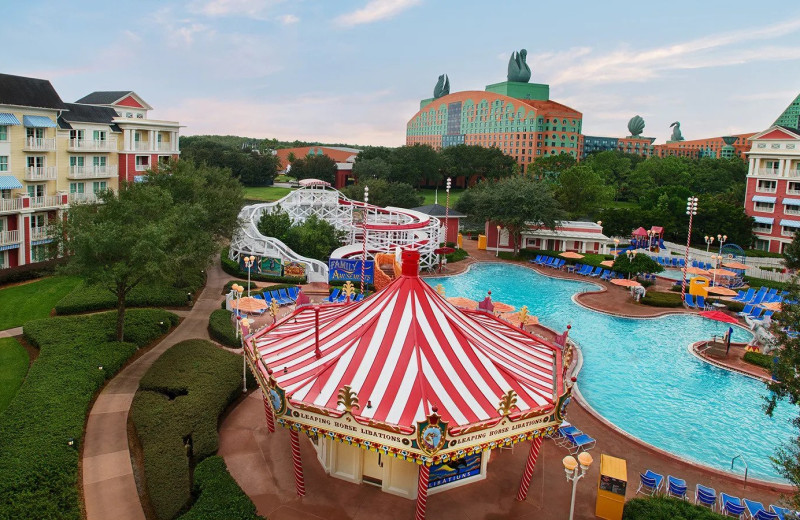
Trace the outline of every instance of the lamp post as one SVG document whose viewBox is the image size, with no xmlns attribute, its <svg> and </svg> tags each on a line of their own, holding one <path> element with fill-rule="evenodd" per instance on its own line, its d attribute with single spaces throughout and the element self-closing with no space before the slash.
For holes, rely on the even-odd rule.
<svg viewBox="0 0 800 520">
<path fill-rule="evenodd" d="M 687 200 L 686 214 L 689 215 L 687 242 L 685 253 L 685 261 L 684 265 L 688 265 L 689 253 L 691 236 L 693 216 L 697 214 L 698 202 L 697 197 L 689 197 Z M 685 301 L 686 283 L 686 270 L 684 267 L 683 272 L 681 291 L 681 297 L 683 301 Z"/>
<path fill-rule="evenodd" d="M 653 233 L 652 229 L 647 231 L 648 239 L 648 250 L 651 250 L 652 247 Z"/>
<path fill-rule="evenodd" d="M 725 235 L 717 234 L 717 238 L 719 242 L 719 249 L 720 261 L 722 257 L 722 248 L 728 237 Z"/>
<path fill-rule="evenodd" d="M 704 239 L 707 244 L 707 254 L 709 253 L 710 247 L 714 240 L 714 238 L 715 237 L 706 235 L 704 238 Z"/>
<path fill-rule="evenodd" d="M 631 263 L 631 269 L 634 260 L 636 256 L 636 254 L 635 250 L 629 250 L 625 252 L 628 259 L 629 263 Z M 632 272 L 629 272 L 629 279 L 631 278 Z"/>
<path fill-rule="evenodd" d="M 241 311 L 239 307 L 241 299 L 241 296 L 244 290 L 242 286 L 235 283 L 232 287 L 233 290 L 236 291 L 236 297 L 237 295 L 236 301 L 239 303 L 235 305 L 236 313 L 235 313 L 237 321 L 241 318 Z M 237 339 L 239 336 L 240 328 L 238 322 L 236 329 Z"/>
<path fill-rule="evenodd" d="M 445 230 L 445 234 L 444 245 L 447 246 L 448 235 L 449 213 L 449 198 L 451 187 L 451 178 L 448 176 L 446 186 L 446 207 L 445 224 L 444 226 Z"/>
<path fill-rule="evenodd" d="M 719 263 L 722 259 L 722 255 L 713 255 L 712 253 L 711 257 L 713 268 L 715 271 L 719 267 Z M 715 286 L 716 272 L 713 273 L 712 282 L 712 286 Z"/>
<path fill-rule="evenodd" d="M 253 256 L 249 256 L 244 258 L 243 260 L 248 271 L 248 284 L 247 291 L 248 297 L 250 297 L 251 277 L 251 271 L 255 261 L 257 257 Z"/>
<path fill-rule="evenodd" d="M 245 394 L 247 390 L 246 383 L 246 351 L 244 343 L 244 332 L 242 329 L 241 334 L 241 338 L 243 361 L 243 385 L 242 390 Z M 239 323 L 239 329 L 247 328 L 249 332 L 249 327 L 251 323 L 247 318 L 243 318 Z"/>
<path fill-rule="evenodd" d="M 589 453 L 584 451 L 579 454 L 577 460 L 571 455 L 566 456 L 562 461 L 565 471 L 567 482 L 572 481 L 572 489 L 570 509 L 569 520 L 573 520 L 576 491 L 576 486 L 578 481 L 585 476 L 593 461 L 593 459 Z"/>
<path fill-rule="evenodd" d="M 364 203 L 362 223 L 363 244 L 362 261 L 361 272 L 360 291 L 363 296 L 365 293 L 365 267 L 367 256 L 367 232 L 366 228 L 367 220 L 367 213 L 369 188 L 365 185 L 364 192 Z"/>
<path fill-rule="evenodd" d="M 496 258 L 499 257 L 500 238 L 501 226 L 497 224 L 496 229 L 497 229 Z"/>
<path fill-rule="evenodd" d="M 620 241 L 618 238 L 616 238 L 612 241 L 614 241 L 614 255 L 616 258 L 617 253 L 618 245 Z"/>
</svg>

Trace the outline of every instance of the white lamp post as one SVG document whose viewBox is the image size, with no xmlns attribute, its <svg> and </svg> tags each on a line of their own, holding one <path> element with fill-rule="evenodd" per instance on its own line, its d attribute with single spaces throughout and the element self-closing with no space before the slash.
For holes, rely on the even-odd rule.
<svg viewBox="0 0 800 520">
<path fill-rule="evenodd" d="M 693 216 L 697 214 L 698 202 L 698 197 L 689 197 L 687 200 L 687 204 L 686 213 L 689 217 L 688 231 L 684 265 L 688 265 L 691 234 L 692 228 Z M 682 301 L 685 301 L 686 283 L 686 270 L 684 267 L 682 280 L 681 295 Z"/>
<path fill-rule="evenodd" d="M 366 228 L 367 220 L 367 212 L 369 196 L 369 190 L 368 186 L 365 186 L 364 191 L 364 204 L 362 224 L 363 242 L 362 261 L 361 272 L 360 289 L 362 296 L 365 294 L 365 266 L 367 259 L 367 232 Z"/>
<path fill-rule="evenodd" d="M 496 229 L 497 229 L 496 258 L 499 257 L 500 238 L 501 226 L 497 224 Z"/>
<path fill-rule="evenodd" d="M 562 461 L 565 471 L 567 480 L 572 482 L 572 490 L 569 520 L 573 520 L 576 491 L 576 486 L 578 481 L 585 476 L 594 459 L 588 452 L 581 452 L 578 456 L 577 460 L 571 455 L 566 456 Z"/>
<path fill-rule="evenodd" d="M 250 256 L 248 257 L 244 257 L 243 261 L 248 271 L 248 284 L 247 291 L 248 297 L 250 297 L 251 275 L 251 269 L 255 262 L 256 258 L 255 256 Z"/>
<path fill-rule="evenodd" d="M 449 198 L 451 186 L 451 178 L 448 176 L 446 186 L 446 205 L 445 226 L 444 224 L 445 232 L 445 236 L 444 245 L 447 246 L 448 233 L 449 213 Z"/>
<path fill-rule="evenodd" d="M 707 244 L 707 254 L 709 253 L 710 247 L 714 240 L 714 238 L 715 237 L 706 235 L 704 238 L 704 239 Z"/>
<path fill-rule="evenodd" d="M 615 238 L 614 241 L 614 254 L 615 258 L 617 254 L 618 245 L 620 241 L 618 238 Z"/>
<path fill-rule="evenodd" d="M 717 238 L 719 241 L 719 249 L 720 261 L 722 257 L 722 248 L 728 237 L 725 235 L 717 234 Z"/>
</svg>

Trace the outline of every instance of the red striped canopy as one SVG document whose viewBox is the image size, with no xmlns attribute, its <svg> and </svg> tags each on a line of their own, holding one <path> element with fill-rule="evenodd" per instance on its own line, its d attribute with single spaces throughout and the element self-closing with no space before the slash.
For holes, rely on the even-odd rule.
<svg viewBox="0 0 800 520">
<path fill-rule="evenodd" d="M 359 303 L 301 307 L 271 327 L 248 338 L 248 350 L 256 348 L 257 368 L 266 379 L 269 371 L 291 402 L 335 410 L 345 409 L 337 403 L 339 389 L 348 384 L 358 397 L 359 407 L 353 415 L 407 428 L 426 418 L 434 406 L 452 429 L 501 418 L 500 400 L 512 389 L 517 399 L 511 416 L 553 409 L 562 390 L 561 349 L 485 312 L 461 310 L 449 303 L 417 276 L 418 265 L 403 254 L 403 275 L 380 292 Z"/>
</svg>

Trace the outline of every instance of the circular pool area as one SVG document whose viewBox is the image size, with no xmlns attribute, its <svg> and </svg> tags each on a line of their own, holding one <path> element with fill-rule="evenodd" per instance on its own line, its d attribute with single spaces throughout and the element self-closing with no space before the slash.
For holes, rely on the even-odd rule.
<svg viewBox="0 0 800 520">
<path fill-rule="evenodd" d="M 673 315 L 650 319 L 616 317 L 584 308 L 571 300 L 575 293 L 597 290 L 597 286 L 590 283 L 547 277 L 527 268 L 508 264 L 483 263 L 473 265 L 468 272 L 457 276 L 425 279 L 431 286 L 442 284 L 448 296 L 461 296 L 480 301 L 491 289 L 493 300 L 508 303 L 519 308 L 524 304 L 544 325 L 559 331 L 572 324 L 570 336 L 580 347 L 585 360 L 577 381 L 580 393 L 592 408 L 609 421 L 634 437 L 677 456 L 724 471 L 742 474 L 745 467 L 738 461 L 732 472 L 730 466 L 732 457 L 739 455 L 749 464 L 748 478 L 783 481 L 769 460 L 778 445 L 789 441 L 798 433 L 791 423 L 794 410 L 787 403 L 780 403 L 773 418 L 765 416 L 763 409 L 766 386 L 758 380 L 705 363 L 692 355 L 687 347 L 690 343 L 726 333 L 728 325 L 687 314 Z M 734 341 L 749 341 L 752 336 L 745 328 L 734 327 Z"/>
</svg>

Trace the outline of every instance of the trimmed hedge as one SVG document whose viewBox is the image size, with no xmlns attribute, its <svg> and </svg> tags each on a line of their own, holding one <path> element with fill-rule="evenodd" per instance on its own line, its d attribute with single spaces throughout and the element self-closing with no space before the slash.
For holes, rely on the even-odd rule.
<svg viewBox="0 0 800 520">
<path fill-rule="evenodd" d="M 448 263 L 452 263 L 464 260 L 466 258 L 470 256 L 467 251 L 463 249 L 457 249 L 452 253 L 445 256 Z"/>
<path fill-rule="evenodd" d="M 650 291 L 639 301 L 643 304 L 656 307 L 675 308 L 681 307 L 683 305 L 683 301 L 678 293 Z"/>
<path fill-rule="evenodd" d="M 767 355 L 761 353 L 749 351 L 744 354 L 743 359 L 744 361 L 754 365 L 759 366 L 770 371 L 774 370 L 774 365 L 773 356 Z"/>
<path fill-rule="evenodd" d="M 758 258 L 783 258 L 783 254 L 771 252 L 760 250 L 752 249 L 744 250 L 745 256 L 749 257 Z"/>
<path fill-rule="evenodd" d="M 188 512 L 178 518 L 178 520 L 217 520 L 223 518 L 227 520 L 266 520 L 256 513 L 256 507 L 231 476 L 228 471 L 223 458 L 219 456 L 211 456 L 199 463 L 194 472 L 194 486 L 192 495 L 195 500 L 194 504 Z"/>
<path fill-rule="evenodd" d="M 221 253 L 221 266 L 224 272 L 232 276 L 243 279 L 246 281 L 248 277 L 247 271 L 241 270 L 239 265 L 236 261 L 228 259 L 229 248 L 224 248 Z M 252 272 L 250 275 L 250 280 L 262 281 L 267 282 L 284 283 L 297 285 L 306 283 L 306 277 L 271 276 Z"/>
<path fill-rule="evenodd" d="M 707 508 L 695 505 L 689 502 L 670 497 L 663 497 L 658 496 L 647 498 L 634 498 L 625 503 L 622 520 L 723 520 L 728 517 L 715 513 Z"/>
<path fill-rule="evenodd" d="M 216 341 L 224 345 L 234 348 L 240 348 L 241 344 L 239 340 L 236 336 L 236 331 L 231 319 L 232 313 L 224 309 L 219 309 L 212 312 L 209 320 L 208 331 L 211 338 Z"/>
<path fill-rule="evenodd" d="M 143 450 L 145 482 L 153 509 L 158 519 L 170 519 L 187 507 L 191 498 L 191 469 L 193 462 L 203 460 L 218 450 L 218 419 L 228 405 L 241 395 L 242 371 L 241 357 L 223 350 L 205 340 L 188 340 L 173 346 L 156 361 L 142 379 L 131 409 L 131 416 Z"/>
<path fill-rule="evenodd" d="M 58 267 L 66 263 L 66 258 L 60 258 L 47 261 L 29 264 L 12 268 L 0 269 L 0 286 L 7 284 L 17 283 L 47 276 L 54 275 Z"/>
<path fill-rule="evenodd" d="M 773 281 L 755 277 L 744 276 L 744 281 L 752 288 L 757 289 L 763 286 L 772 289 L 785 290 L 788 284 L 784 282 Z"/>
<path fill-rule="evenodd" d="M 60 317 L 30 321 L 23 328 L 28 342 L 40 349 L 40 355 L 31 366 L 25 381 L 0 419 L 0 518 L 44 518 L 81 519 L 78 474 L 79 443 L 83 436 L 86 417 L 91 399 L 107 378 L 113 377 L 120 368 L 138 349 L 162 335 L 179 322 L 176 315 L 157 309 L 131 310 L 126 313 L 126 335 L 128 342 L 114 342 L 116 313 L 105 313 L 86 316 Z M 73 446 L 67 445 L 70 439 L 74 440 Z"/>
<path fill-rule="evenodd" d="M 56 314 L 65 315 L 115 308 L 117 303 L 116 296 L 106 289 L 98 285 L 89 285 L 82 283 L 55 305 Z M 126 307 L 130 308 L 143 307 L 187 307 L 190 301 L 187 293 L 194 292 L 192 288 L 179 288 L 162 285 L 140 285 L 131 290 L 126 299 Z"/>
<path fill-rule="evenodd" d="M 222 293 L 224 295 L 230 292 L 234 284 L 242 285 L 245 289 L 246 292 L 248 286 L 243 284 L 249 283 L 246 281 L 232 280 L 227 282 L 224 287 Z M 251 281 L 249 287 L 251 290 L 257 287 L 255 282 Z"/>
</svg>

